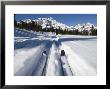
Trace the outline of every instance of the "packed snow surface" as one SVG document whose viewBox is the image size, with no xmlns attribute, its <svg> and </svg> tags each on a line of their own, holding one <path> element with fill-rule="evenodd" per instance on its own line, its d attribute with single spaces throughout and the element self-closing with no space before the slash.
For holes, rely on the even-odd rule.
<svg viewBox="0 0 110 89">
<path fill-rule="evenodd" d="M 90 36 L 72 35 L 55 35 L 54 33 L 50 33 L 46 32 L 42 34 L 41 32 L 26 31 L 25 29 L 15 29 L 14 36 L 14 75 L 17 76 L 92 76 L 97 74 L 97 37 L 95 36 Z M 62 56 L 61 54 L 61 50 L 63 50 L 65 51 L 65 55 Z"/>
</svg>

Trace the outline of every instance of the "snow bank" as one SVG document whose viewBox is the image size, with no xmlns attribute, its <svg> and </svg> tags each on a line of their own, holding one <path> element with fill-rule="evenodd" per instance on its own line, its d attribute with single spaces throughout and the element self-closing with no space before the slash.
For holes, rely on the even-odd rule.
<svg viewBox="0 0 110 89">
<path fill-rule="evenodd" d="M 36 47 L 30 48 L 25 48 L 16 50 L 16 52 L 14 53 L 16 53 L 14 57 L 14 74 L 18 76 L 24 76 L 28 75 L 28 76 L 33 74 L 33 70 L 34 72 L 36 70 L 36 66 L 39 62 L 40 59 L 42 55 L 43 49 L 44 49 L 46 45 L 49 41 L 46 41 L 44 42 L 40 45 Z"/>
<path fill-rule="evenodd" d="M 81 75 L 85 76 L 92 75 L 96 75 L 96 69 L 92 66 L 86 61 L 73 51 L 70 47 L 63 43 L 62 44 L 61 49 L 65 50 L 67 57 L 68 62 L 70 66 L 74 76 L 81 76 Z"/>
</svg>

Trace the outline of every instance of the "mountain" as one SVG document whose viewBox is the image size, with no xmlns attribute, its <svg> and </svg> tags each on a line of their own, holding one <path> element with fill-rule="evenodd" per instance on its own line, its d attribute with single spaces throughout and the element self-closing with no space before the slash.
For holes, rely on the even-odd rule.
<svg viewBox="0 0 110 89">
<path fill-rule="evenodd" d="M 67 26 L 67 25 L 57 21 L 53 18 L 51 17 L 47 18 L 42 18 L 32 19 L 34 20 L 29 19 L 21 20 L 23 22 L 28 24 L 34 22 L 34 24 L 40 25 L 42 28 L 42 29 L 47 28 L 59 29 L 66 30 L 64 29 L 69 30 L 78 30 L 79 32 L 85 30 L 90 31 L 91 29 L 92 28 L 97 29 L 97 27 L 93 26 L 95 25 L 89 22 L 81 24 L 78 24 L 74 26 Z M 17 22 L 18 24 L 22 22 Z"/>
<path fill-rule="evenodd" d="M 91 28 L 97 29 L 98 28 L 94 26 L 94 24 L 87 22 L 87 23 L 75 25 L 74 28 L 75 29 L 79 30 L 80 31 L 86 30 L 89 31 L 91 30 Z"/>
</svg>

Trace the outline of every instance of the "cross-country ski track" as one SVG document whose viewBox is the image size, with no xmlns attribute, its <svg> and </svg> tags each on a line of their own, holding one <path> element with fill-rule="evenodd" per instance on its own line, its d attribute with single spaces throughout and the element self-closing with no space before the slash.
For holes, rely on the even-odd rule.
<svg viewBox="0 0 110 89">
<path fill-rule="evenodd" d="M 96 45 L 96 37 L 92 36 L 76 36 L 70 35 L 72 36 L 64 35 L 60 36 L 52 35 L 48 36 L 44 36 L 40 35 L 42 36 L 26 37 L 15 37 L 14 42 L 15 49 L 14 52 L 14 75 L 17 76 L 79 76 L 96 75 L 97 71 L 97 61 L 96 56 L 97 58 Z M 63 50 L 65 51 L 65 55 L 63 55 L 62 57 L 61 52 Z"/>
</svg>

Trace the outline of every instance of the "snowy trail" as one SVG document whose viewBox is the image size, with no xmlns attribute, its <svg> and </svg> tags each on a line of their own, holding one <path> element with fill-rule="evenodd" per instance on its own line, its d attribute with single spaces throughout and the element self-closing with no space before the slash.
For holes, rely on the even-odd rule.
<svg viewBox="0 0 110 89">
<path fill-rule="evenodd" d="M 72 76 L 73 74 L 67 60 L 66 56 L 61 56 L 61 50 L 59 46 L 60 46 L 59 42 L 58 41 L 59 38 L 55 38 L 53 41 L 53 42 L 50 52 L 47 64 L 46 72 L 46 76 Z"/>
<path fill-rule="evenodd" d="M 15 68 L 14 69 L 15 75 L 21 76 L 19 75 L 25 75 L 23 76 L 27 75 L 30 76 L 28 75 L 33 75 L 33 71 L 35 71 L 35 75 L 39 75 L 39 73 L 37 73 L 37 70 L 36 65 L 38 64 L 39 66 L 39 62 L 41 61 L 39 61 L 42 55 L 43 50 L 46 50 L 47 43 L 51 42 L 49 41 L 44 41 L 42 44 L 36 47 L 30 48 L 26 49 L 28 48 L 19 49 L 15 51 L 17 51 L 15 57 L 14 55 L 14 59 L 17 59 L 15 60 L 14 60 L 14 64 Z M 38 70 L 38 72 L 40 71 L 42 70 Z"/>
<path fill-rule="evenodd" d="M 67 57 L 68 62 L 72 70 L 74 76 L 79 76 L 84 75 L 82 76 L 92 75 L 96 75 L 96 69 L 92 66 L 84 59 L 82 58 L 71 49 L 67 44 L 63 43 L 62 42 L 61 49 L 65 50 Z"/>
<path fill-rule="evenodd" d="M 97 55 L 96 48 L 97 50 L 96 41 L 96 37 L 82 36 L 69 36 L 65 35 L 59 36 L 55 36 L 54 34 L 49 36 L 47 34 L 46 38 L 45 35 L 39 35 L 36 37 L 15 37 L 14 42 L 15 42 L 14 57 L 14 75 L 17 76 L 83 76 L 88 76 L 96 75 L 97 69 L 97 61 L 96 59 Z M 65 56 L 61 56 L 61 50 L 64 50 L 66 54 Z M 46 51 L 46 54 L 42 52 Z"/>
<path fill-rule="evenodd" d="M 46 54 L 43 53 L 41 56 L 39 61 L 35 68 L 35 70 L 34 70 L 32 75 L 35 76 L 44 76 L 45 74 L 47 64 L 49 52 L 52 45 L 52 41 L 51 41 L 49 42 L 48 42 L 43 50 L 46 51 Z"/>
<path fill-rule="evenodd" d="M 61 57 L 60 61 L 61 59 L 62 69 L 65 77 L 66 76 L 73 76 L 73 73 L 69 64 L 67 60 L 66 54 L 65 56 L 61 56 Z"/>
<path fill-rule="evenodd" d="M 59 59 L 60 59 L 60 55 L 58 53 L 58 49 L 55 43 L 55 41 L 52 45 L 52 47 L 50 51 L 49 58 L 47 64 L 46 72 L 46 76 L 63 76 L 63 73 L 61 63 Z"/>
</svg>

